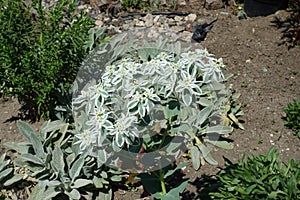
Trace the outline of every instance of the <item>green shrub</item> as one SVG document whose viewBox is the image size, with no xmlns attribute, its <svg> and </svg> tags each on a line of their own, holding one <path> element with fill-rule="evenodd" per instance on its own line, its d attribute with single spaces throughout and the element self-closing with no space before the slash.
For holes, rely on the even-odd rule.
<svg viewBox="0 0 300 200">
<path fill-rule="evenodd" d="M 275 148 L 271 148 L 268 155 L 253 156 L 245 157 L 235 165 L 231 163 L 226 163 L 226 169 L 222 170 L 217 176 L 217 180 L 219 184 L 217 188 L 217 192 L 210 193 L 210 196 L 215 199 L 242 199 L 240 200 L 249 199 L 300 199 L 300 161 L 289 160 L 287 165 L 280 161 L 279 154 Z"/>
<path fill-rule="evenodd" d="M 292 129 L 299 138 L 300 138 L 300 99 L 296 100 L 295 98 L 293 102 L 294 103 L 290 103 L 287 108 L 286 108 L 282 110 L 286 113 L 285 122 L 285 126 L 288 128 Z"/>
<path fill-rule="evenodd" d="M 35 0 L 31 3 L 19 0 L 5 0 L 0 2 L 0 64 L 0 93 L 3 95 L 10 95 L 18 97 L 19 101 L 25 103 L 31 117 L 35 119 L 53 117 L 55 106 L 61 104 L 61 89 L 66 92 L 73 82 L 80 64 L 86 55 L 87 51 L 83 47 L 85 42 L 88 38 L 88 31 L 94 23 L 83 13 L 76 13 L 75 1 L 63 0 L 59 2 L 48 10 L 42 6 L 41 1 Z"/>
</svg>

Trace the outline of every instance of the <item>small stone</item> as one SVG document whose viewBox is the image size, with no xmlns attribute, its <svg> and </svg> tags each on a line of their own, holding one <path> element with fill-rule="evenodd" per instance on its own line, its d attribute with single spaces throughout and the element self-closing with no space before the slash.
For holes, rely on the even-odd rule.
<svg viewBox="0 0 300 200">
<path fill-rule="evenodd" d="M 186 21 L 194 22 L 196 20 L 197 16 L 196 14 L 192 13 L 187 16 L 186 17 Z"/>
<path fill-rule="evenodd" d="M 76 8 L 79 10 L 83 10 L 88 8 L 88 5 L 86 4 L 84 5 L 80 5 Z"/>
<path fill-rule="evenodd" d="M 140 27 L 144 27 L 145 25 L 145 23 L 143 21 L 139 20 L 138 20 L 136 24 L 135 25 L 135 26 Z"/>
<path fill-rule="evenodd" d="M 262 67 L 262 71 L 265 72 L 267 72 L 268 71 L 266 67 Z"/>
<path fill-rule="evenodd" d="M 96 19 L 95 24 L 97 27 L 102 27 L 104 23 L 103 24 L 103 20 L 97 20 Z"/>
<path fill-rule="evenodd" d="M 142 19 L 146 22 L 144 23 L 146 27 L 151 27 L 153 24 L 153 15 L 152 14 L 148 14 Z"/>
<path fill-rule="evenodd" d="M 159 22 L 160 16 L 158 15 L 154 17 L 153 22 L 154 23 Z"/>
<path fill-rule="evenodd" d="M 180 26 L 172 26 L 171 29 L 175 32 L 180 32 L 186 29 L 184 28 L 186 27 Z"/>
<path fill-rule="evenodd" d="M 162 23 L 162 24 L 166 22 L 166 19 L 163 17 L 161 15 L 158 19 L 158 22 Z"/>
<path fill-rule="evenodd" d="M 176 22 L 182 21 L 183 19 L 183 18 L 179 16 L 175 16 L 174 19 Z"/>
<path fill-rule="evenodd" d="M 167 21 L 168 25 L 173 26 L 177 25 L 176 24 L 176 21 L 174 19 L 171 18 L 167 19 Z"/>
</svg>

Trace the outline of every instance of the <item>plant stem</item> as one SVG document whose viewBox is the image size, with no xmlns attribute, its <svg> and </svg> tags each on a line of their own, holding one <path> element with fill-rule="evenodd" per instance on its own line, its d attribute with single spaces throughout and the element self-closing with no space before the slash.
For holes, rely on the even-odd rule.
<svg viewBox="0 0 300 200">
<path fill-rule="evenodd" d="M 166 188 L 164 178 L 162 171 L 162 169 L 160 169 L 160 180 L 162 192 L 163 196 L 164 195 L 167 193 L 166 190 Z"/>
</svg>

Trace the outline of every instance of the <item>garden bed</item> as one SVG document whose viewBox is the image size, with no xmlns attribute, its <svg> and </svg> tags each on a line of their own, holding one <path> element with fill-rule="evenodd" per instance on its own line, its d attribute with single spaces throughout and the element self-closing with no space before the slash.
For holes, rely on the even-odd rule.
<svg viewBox="0 0 300 200">
<path fill-rule="evenodd" d="M 219 163 L 218 167 L 211 166 L 207 164 L 201 167 L 199 171 L 195 172 L 192 168 L 190 160 L 181 158 L 189 164 L 182 172 L 182 176 L 191 180 L 182 196 L 182 199 L 195 199 L 205 181 L 202 176 L 210 176 L 215 174 L 219 171 L 219 167 L 224 167 L 224 161 L 222 157 L 223 155 L 234 163 L 241 159 L 243 154 L 252 154 L 257 155 L 267 153 L 269 149 L 273 146 L 279 150 L 282 160 L 286 161 L 290 158 L 300 161 L 300 145 L 299 138 L 293 135 L 291 130 L 284 128 L 284 123 L 283 119 L 284 115 L 283 109 L 295 98 L 300 98 L 300 51 L 299 47 L 289 49 L 287 45 L 282 43 L 282 29 L 278 29 L 273 21 L 277 17 L 284 20 L 287 15 L 287 11 L 280 11 L 272 15 L 261 17 L 249 18 L 246 20 L 239 20 L 236 16 L 232 15 L 230 9 L 223 9 L 212 11 L 195 11 L 198 17 L 208 22 L 216 18 L 218 19 L 212 30 L 207 36 L 206 40 L 200 43 L 199 47 L 207 48 L 210 53 L 214 54 L 217 58 L 222 57 L 227 69 L 224 74 L 233 73 L 235 76 L 229 80 L 228 84 L 233 84 L 236 92 L 241 93 L 239 101 L 244 105 L 243 110 L 245 114 L 242 118 L 245 130 L 235 129 L 229 138 L 234 146 L 233 150 L 213 149 L 213 156 Z M 19 133 L 15 123 L 18 118 L 18 112 L 20 106 L 16 99 L 10 99 L 6 100 L 2 100 L 0 106 L 1 110 L 0 123 L 0 136 L 1 154 L 5 151 L 3 144 L 9 141 L 20 141 L 24 140 Z M 119 188 L 115 193 L 114 199 L 140 199 L 143 191 L 139 189 L 136 191 L 125 191 Z M 40 125 L 40 122 L 32 124 L 37 130 Z"/>
</svg>

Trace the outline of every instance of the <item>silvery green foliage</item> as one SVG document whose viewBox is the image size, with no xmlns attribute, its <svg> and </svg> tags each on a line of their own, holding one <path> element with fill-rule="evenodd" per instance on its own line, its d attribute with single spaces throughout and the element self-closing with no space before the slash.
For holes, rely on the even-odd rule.
<svg viewBox="0 0 300 200">
<path fill-rule="evenodd" d="M 27 176 L 24 175 L 26 174 L 14 174 L 14 165 L 13 167 L 12 162 L 10 159 L 6 159 L 6 155 L 5 153 L 1 155 L 0 160 L 0 189 L 4 188 L 2 187 L 7 187 L 12 185 L 20 181 Z"/>
<path fill-rule="evenodd" d="M 159 133 L 163 128 L 167 128 L 167 134 L 184 137 L 191 152 L 194 168 L 199 170 L 201 158 L 214 165 L 218 163 L 212 157 L 208 146 L 212 144 L 229 150 L 232 146 L 224 140 L 220 139 L 221 135 L 232 133 L 231 123 L 225 123 L 223 119 L 233 121 L 227 117 L 227 107 L 230 103 L 231 91 L 222 84 L 227 80 L 222 71 L 225 66 L 221 58 L 217 59 L 205 49 L 197 49 L 193 51 L 183 51 L 178 44 L 164 48 L 164 42 L 158 42 L 158 48 L 146 46 L 142 48 L 130 49 L 130 43 L 125 47 L 114 42 L 115 53 L 112 48 L 108 50 L 102 49 L 100 53 L 110 51 L 111 59 L 107 64 L 101 60 L 104 56 L 98 58 L 94 56 L 93 61 L 99 64 L 98 68 L 104 64 L 104 68 L 96 70 L 99 76 L 92 77 L 93 81 L 88 83 L 73 100 L 73 107 L 77 121 L 77 131 L 76 135 L 81 151 L 96 155 L 99 160 L 104 163 L 108 161 L 113 152 L 119 152 L 123 150 L 128 150 L 133 146 L 138 144 L 143 146 L 148 137 Z M 162 127 L 155 129 L 157 124 Z"/>
<path fill-rule="evenodd" d="M 41 128 L 39 134 L 35 133 L 34 129 L 26 123 L 22 121 L 17 122 L 20 131 L 29 142 L 18 143 L 12 142 L 6 144 L 7 147 L 16 151 L 20 154 L 14 161 L 15 165 L 24 167 L 30 171 L 25 175 L 38 179 L 38 183 L 34 188 L 30 196 L 30 200 L 51 199 L 57 197 L 57 195 L 62 195 L 67 196 L 71 199 L 80 199 L 82 194 L 93 196 L 97 196 L 101 199 L 111 199 L 112 193 L 110 186 L 110 181 L 117 181 L 118 176 L 115 176 L 114 171 L 100 167 L 95 158 L 91 157 L 86 154 L 79 154 L 79 147 L 73 144 L 74 137 L 72 125 L 58 120 L 59 121 L 45 122 Z"/>
</svg>

